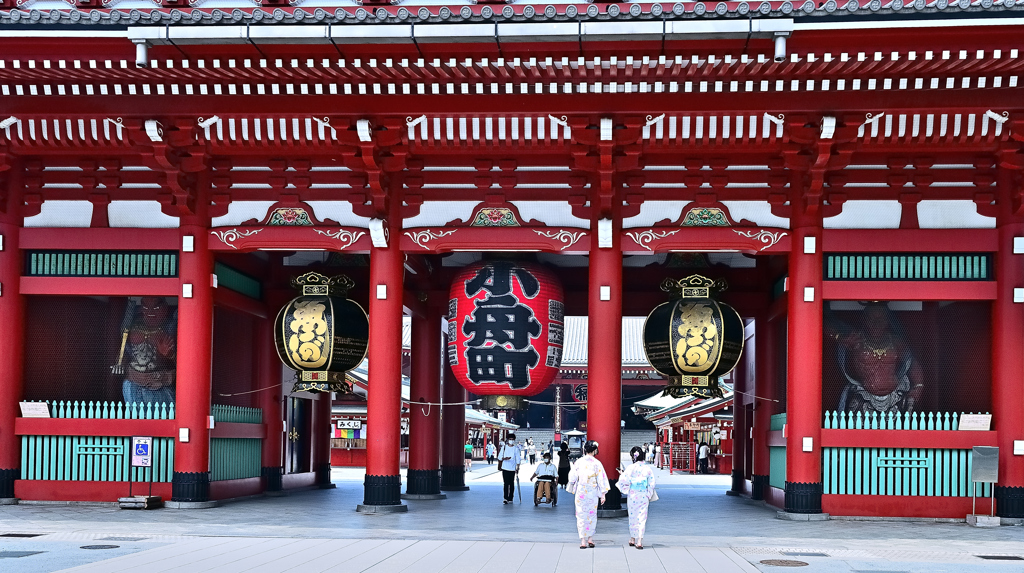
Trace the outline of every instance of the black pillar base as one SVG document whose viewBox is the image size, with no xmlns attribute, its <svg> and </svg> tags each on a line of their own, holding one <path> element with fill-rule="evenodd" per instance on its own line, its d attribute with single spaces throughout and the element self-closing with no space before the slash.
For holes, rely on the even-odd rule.
<svg viewBox="0 0 1024 573">
<path fill-rule="evenodd" d="M 20 469 L 14 468 L 16 469 L 0 469 L 0 498 L 15 498 L 14 486 L 15 482 L 20 476 Z"/>
<path fill-rule="evenodd" d="M 171 501 L 178 502 L 205 502 L 210 501 L 210 472 L 174 472 L 172 479 L 172 497 Z"/>
<path fill-rule="evenodd" d="M 401 476 L 397 475 L 391 476 L 380 476 L 366 475 L 364 483 L 364 498 L 363 505 L 368 506 L 393 505 L 401 505 L 400 491 L 401 485 Z"/>
<path fill-rule="evenodd" d="M 752 487 L 751 500 L 764 500 L 766 488 L 769 487 L 769 476 L 763 475 L 752 474 L 751 483 L 752 481 Z"/>
<path fill-rule="evenodd" d="M 277 492 L 283 490 L 282 471 L 282 467 L 262 467 L 261 472 L 262 477 L 265 479 L 265 491 L 270 492 Z"/>
<path fill-rule="evenodd" d="M 463 465 L 457 466 L 441 466 L 441 480 L 440 491 L 465 491 L 469 489 L 465 484 L 465 469 Z"/>
<path fill-rule="evenodd" d="M 785 493 L 784 510 L 789 513 L 813 514 L 822 513 L 821 502 L 822 501 L 823 489 L 822 483 L 796 483 L 787 481 L 785 485 Z"/>
<path fill-rule="evenodd" d="M 314 468 L 315 474 L 315 485 L 322 489 L 335 487 L 331 480 L 331 466 L 330 462 L 325 462 L 320 464 Z"/>
<path fill-rule="evenodd" d="M 440 494 L 440 474 L 439 470 L 417 470 L 409 469 L 407 473 L 407 494 L 414 495 L 435 495 Z"/>
<path fill-rule="evenodd" d="M 732 480 L 731 491 L 734 495 L 739 495 L 745 492 L 745 477 L 742 470 L 733 468 L 731 475 Z"/>
<path fill-rule="evenodd" d="M 996 515 L 1000 517 L 1011 518 L 1024 518 L 1024 487 L 1000 486 L 996 486 L 994 491 L 996 502 Z"/>
</svg>

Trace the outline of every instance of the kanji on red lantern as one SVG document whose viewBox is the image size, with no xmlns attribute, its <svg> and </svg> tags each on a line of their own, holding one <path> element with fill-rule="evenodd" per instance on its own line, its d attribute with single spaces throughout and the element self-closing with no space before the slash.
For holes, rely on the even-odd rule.
<svg viewBox="0 0 1024 573">
<path fill-rule="evenodd" d="M 540 266 L 509 261 L 486 261 L 467 267 L 455 277 L 451 286 L 448 319 L 449 341 L 447 349 L 450 367 L 461 384 L 475 394 L 533 395 L 544 389 L 557 375 L 561 360 L 564 325 L 564 307 L 561 284 L 551 272 Z"/>
</svg>

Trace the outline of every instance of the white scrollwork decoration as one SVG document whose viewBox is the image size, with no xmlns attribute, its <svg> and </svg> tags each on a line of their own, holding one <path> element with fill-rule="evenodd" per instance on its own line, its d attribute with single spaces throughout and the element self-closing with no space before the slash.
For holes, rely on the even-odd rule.
<svg viewBox="0 0 1024 573">
<path fill-rule="evenodd" d="M 326 236 L 326 237 L 338 240 L 341 244 L 340 249 L 345 249 L 351 246 L 363 236 L 367 233 L 360 231 L 349 231 L 345 229 L 339 229 L 333 232 L 319 229 L 314 229 L 316 233 Z"/>
<path fill-rule="evenodd" d="M 627 235 L 635 241 L 640 246 L 650 251 L 653 251 L 649 245 L 654 241 L 659 239 L 663 239 L 669 236 L 676 234 L 679 230 L 675 230 L 659 232 L 654 230 L 647 230 L 640 232 L 628 232 Z"/>
<path fill-rule="evenodd" d="M 573 232 L 563 229 L 556 231 L 544 231 L 534 229 L 537 234 L 562 243 L 565 245 L 559 249 L 563 251 L 578 242 L 582 237 L 586 235 L 586 231 Z"/>
<path fill-rule="evenodd" d="M 215 236 L 228 246 L 236 250 L 237 248 L 233 243 L 237 240 L 255 235 L 263 230 L 263 228 L 259 228 L 243 231 L 242 231 L 235 228 L 222 231 L 212 231 L 211 234 Z"/>
<path fill-rule="evenodd" d="M 736 233 L 747 238 L 763 243 L 764 245 L 759 251 L 763 251 L 775 245 L 784 237 L 789 233 L 784 232 L 775 232 L 775 233 L 765 230 L 760 230 L 757 232 L 751 231 L 747 232 L 733 229 Z"/>
<path fill-rule="evenodd" d="M 404 234 L 413 240 L 416 244 L 425 249 L 429 249 L 426 243 L 444 237 L 449 236 L 455 233 L 457 229 L 453 229 L 446 231 L 442 231 L 436 232 L 429 229 L 415 232 L 409 231 Z"/>
</svg>

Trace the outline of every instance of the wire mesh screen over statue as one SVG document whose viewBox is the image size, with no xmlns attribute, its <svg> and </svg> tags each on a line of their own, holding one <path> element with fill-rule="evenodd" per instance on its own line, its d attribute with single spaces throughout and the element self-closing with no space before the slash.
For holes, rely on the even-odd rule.
<svg viewBox="0 0 1024 573">
<path fill-rule="evenodd" d="M 28 297 L 25 342 L 26 356 L 25 379 L 25 400 L 101 401 L 136 403 L 173 403 L 175 398 L 177 343 L 177 299 L 158 297 Z"/>
<path fill-rule="evenodd" d="M 826 305 L 823 352 L 824 366 L 823 404 L 826 410 L 881 414 L 915 412 L 989 412 L 991 407 L 991 305 L 985 302 L 877 301 L 870 302 L 834 301 Z"/>
</svg>

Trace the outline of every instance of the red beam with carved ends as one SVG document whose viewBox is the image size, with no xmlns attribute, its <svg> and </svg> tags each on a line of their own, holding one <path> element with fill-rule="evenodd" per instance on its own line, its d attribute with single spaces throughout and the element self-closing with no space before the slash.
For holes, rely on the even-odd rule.
<svg viewBox="0 0 1024 573">
<path fill-rule="evenodd" d="M 284 250 L 303 250 L 350 251 L 368 252 L 371 246 L 367 230 L 355 227 L 291 226 L 237 226 L 212 229 L 208 240 L 210 251 L 237 252 L 247 252 L 261 249 Z"/>
<path fill-rule="evenodd" d="M 417 252 L 490 251 L 534 251 L 567 254 L 586 254 L 590 247 L 586 239 L 591 232 L 585 229 L 554 227 L 522 227 L 506 228 L 484 227 L 431 227 L 427 228 L 411 228 L 404 231 L 401 240 L 402 251 Z"/>
<path fill-rule="evenodd" d="M 736 251 L 751 254 L 786 254 L 790 248 L 790 231 L 784 229 L 751 227 L 651 227 L 622 230 L 622 242 L 624 254 L 649 254 L 653 252 L 690 251 L 710 252 L 719 251 Z"/>
</svg>

